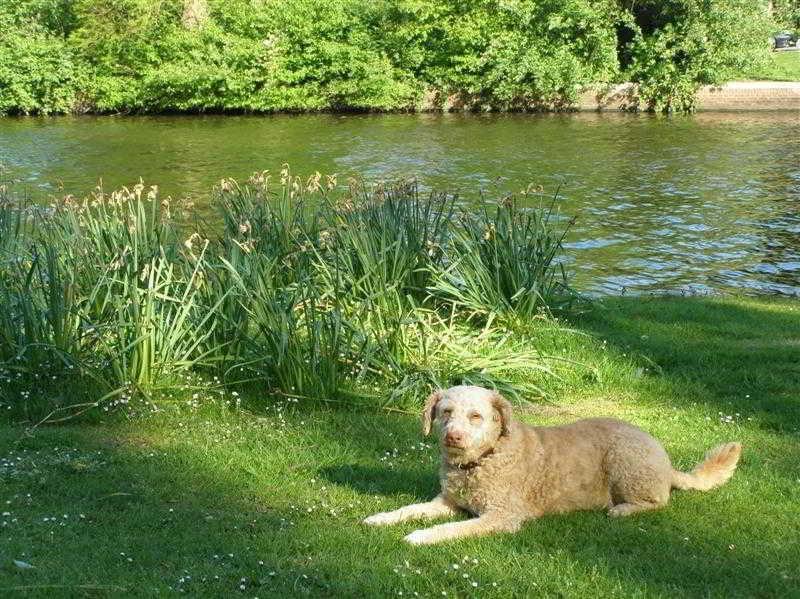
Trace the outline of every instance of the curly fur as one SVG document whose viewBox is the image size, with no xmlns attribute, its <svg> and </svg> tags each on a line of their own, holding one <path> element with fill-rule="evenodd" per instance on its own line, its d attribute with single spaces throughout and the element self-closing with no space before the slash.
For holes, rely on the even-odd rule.
<svg viewBox="0 0 800 599">
<path fill-rule="evenodd" d="M 512 419 L 511 405 L 496 392 L 474 386 L 459 386 L 432 394 L 426 402 L 423 412 L 423 433 L 428 434 L 435 419 L 439 421 L 442 458 L 440 471 L 441 493 L 431 501 L 371 516 L 364 522 L 373 525 L 387 525 L 413 519 L 433 519 L 465 512 L 478 517 L 467 520 L 447 523 L 412 532 L 405 539 L 412 544 L 429 544 L 462 537 L 518 530 L 524 521 L 548 514 L 588 509 L 606 508 L 610 516 L 625 516 L 666 506 L 672 488 L 708 490 L 725 483 L 734 473 L 741 451 L 740 443 L 728 443 L 709 452 L 705 460 L 690 473 L 675 471 L 662 445 L 647 433 L 632 425 L 615 419 L 586 419 L 567 425 L 551 427 L 532 427 Z"/>
</svg>

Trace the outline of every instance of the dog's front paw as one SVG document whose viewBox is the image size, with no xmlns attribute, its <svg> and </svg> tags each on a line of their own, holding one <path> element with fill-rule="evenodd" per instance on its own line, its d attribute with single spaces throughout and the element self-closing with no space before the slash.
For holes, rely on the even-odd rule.
<svg viewBox="0 0 800 599">
<path fill-rule="evenodd" d="M 430 529 L 419 529 L 411 533 L 404 537 L 404 540 L 411 545 L 429 545 L 437 542 L 438 540 L 437 535 Z"/>
<path fill-rule="evenodd" d="M 385 526 L 394 523 L 394 520 L 390 512 L 383 512 L 382 513 L 378 513 L 368 517 L 363 520 L 364 524 L 372 526 Z"/>
</svg>

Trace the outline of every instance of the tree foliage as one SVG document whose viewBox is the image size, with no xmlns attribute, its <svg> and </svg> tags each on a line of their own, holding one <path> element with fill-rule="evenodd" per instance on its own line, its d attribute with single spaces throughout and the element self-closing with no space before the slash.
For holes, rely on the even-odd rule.
<svg viewBox="0 0 800 599">
<path fill-rule="evenodd" d="M 630 8 L 625 13 L 627 27 L 633 34 L 633 39 L 627 46 L 629 61 L 627 71 L 631 80 L 640 83 L 640 95 L 645 104 L 658 109 L 691 109 L 698 84 L 720 84 L 765 60 L 768 46 L 768 33 L 773 26 L 763 3 L 747 0 L 629 0 Z"/>
<path fill-rule="evenodd" d="M 773 6 L 774 16 L 776 23 L 779 28 L 793 30 L 796 32 L 800 31 L 800 0 L 773 0 Z"/>
<path fill-rule="evenodd" d="M 359 110 L 409 110 L 431 105 L 458 105 L 478 109 L 526 109 L 567 107 L 583 86 L 629 79 L 640 83 L 645 104 L 657 108 L 689 108 L 696 85 L 721 81 L 758 60 L 765 50 L 772 27 L 763 3 L 747 0 L 470 0 L 296 0 L 284 3 L 256 0 L 21 0 L 0 5 L 0 113 L 242 110 L 246 111 Z M 186 18 L 198 11 L 201 18 Z"/>
</svg>

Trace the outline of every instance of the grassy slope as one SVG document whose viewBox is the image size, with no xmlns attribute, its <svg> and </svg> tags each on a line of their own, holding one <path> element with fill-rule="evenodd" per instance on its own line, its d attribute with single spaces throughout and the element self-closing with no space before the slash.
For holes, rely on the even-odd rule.
<svg viewBox="0 0 800 599">
<path fill-rule="evenodd" d="M 612 522 L 602 513 L 580 513 L 548 518 L 527 525 L 519 534 L 464 541 L 434 548 L 410 548 L 399 540 L 414 524 L 381 530 L 367 529 L 358 523 L 364 515 L 430 497 L 436 491 L 435 448 L 421 443 L 417 417 L 399 414 L 352 414 L 249 401 L 247 412 L 232 414 L 212 405 L 183 409 L 163 418 L 114 425 L 41 429 L 28 438 L 20 428 L 0 427 L 0 497 L 5 525 L 0 528 L 0 594 L 11 587 L 28 589 L 32 595 L 102 596 L 126 591 L 146 595 L 182 589 L 191 595 L 300 596 L 479 596 L 786 596 L 796 592 L 800 582 L 800 522 L 796 516 L 800 497 L 800 409 L 800 303 L 747 300 L 640 299 L 610 301 L 572 323 L 575 334 L 542 335 L 545 346 L 586 363 L 591 368 L 564 367 L 565 380 L 554 388 L 554 403 L 518 412 L 530 423 L 556 423 L 590 415 L 613 415 L 636 422 L 663 440 L 676 465 L 688 469 L 714 444 L 736 438 L 746 444 L 742 466 L 729 485 L 709 493 L 676 493 L 667 510 Z M 11 559 L 29 561 L 35 569 L 18 569 Z"/>
<path fill-rule="evenodd" d="M 758 69 L 742 73 L 741 79 L 761 80 L 770 81 L 800 81 L 800 52 L 771 52 L 765 65 Z"/>
</svg>

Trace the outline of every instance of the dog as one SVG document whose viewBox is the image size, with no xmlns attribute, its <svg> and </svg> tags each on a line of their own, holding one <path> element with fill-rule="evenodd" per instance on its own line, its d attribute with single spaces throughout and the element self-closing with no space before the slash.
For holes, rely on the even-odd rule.
<svg viewBox="0 0 800 599">
<path fill-rule="evenodd" d="M 512 419 L 512 405 L 497 392 L 476 386 L 458 386 L 434 392 L 426 401 L 422 417 L 424 435 L 429 435 L 433 421 L 439 421 L 441 457 L 440 477 L 441 493 L 431 501 L 373 515 L 364 520 L 365 524 L 378 526 L 395 524 L 403 521 L 449 517 L 465 512 L 478 517 L 417 530 L 404 537 L 412 545 L 432 544 L 454 539 L 518 530 L 524 522 L 548 514 L 590 509 L 606 508 L 610 517 L 620 517 L 665 507 L 672 489 L 709 490 L 728 482 L 737 465 L 743 447 L 737 442 L 724 444 L 708 452 L 704 460 L 690 473 L 674 470 L 662 444 L 641 429 L 620 420 L 604 418 L 587 419 L 563 426 L 545 427 L 528 426 Z"/>
</svg>

